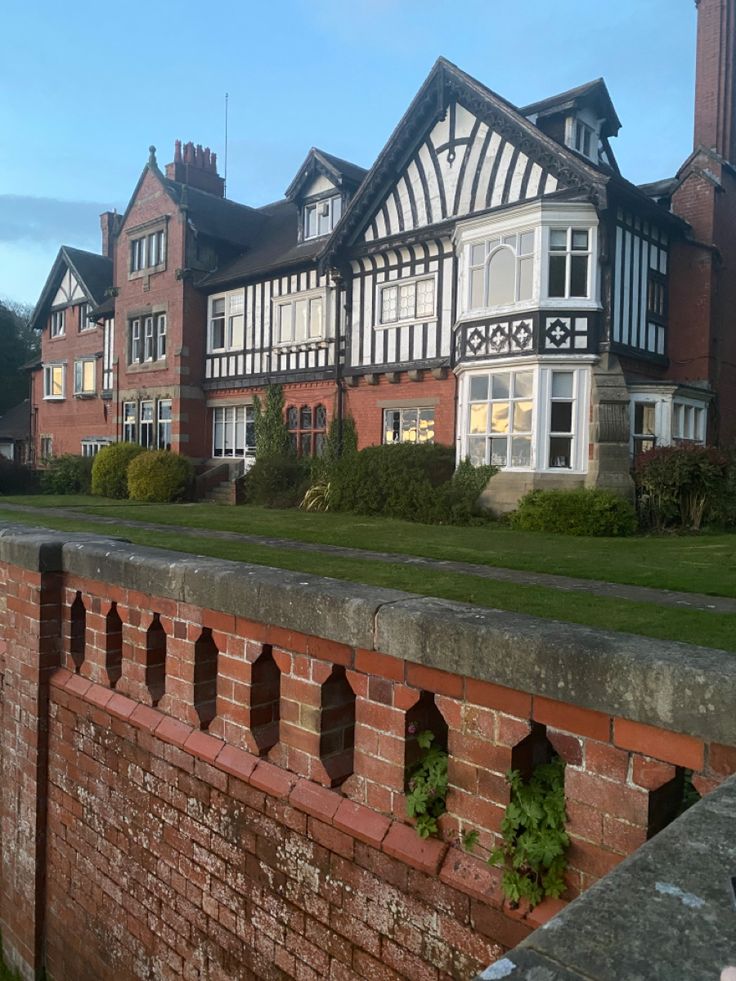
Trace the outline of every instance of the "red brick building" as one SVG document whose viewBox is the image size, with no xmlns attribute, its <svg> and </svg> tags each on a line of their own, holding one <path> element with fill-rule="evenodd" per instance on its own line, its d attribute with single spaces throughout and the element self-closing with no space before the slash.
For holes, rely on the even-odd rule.
<svg viewBox="0 0 736 981">
<path fill-rule="evenodd" d="M 330 419 L 353 415 L 362 445 L 383 441 L 455 443 L 458 457 L 499 466 L 489 497 L 500 508 L 510 507 L 527 489 L 539 486 L 608 486 L 628 493 L 631 456 L 643 447 L 677 441 L 730 443 L 736 433 L 736 333 L 732 325 L 736 286 L 736 166 L 734 46 L 736 0 L 700 0 L 694 151 L 674 177 L 637 188 L 621 175 L 612 145 L 621 123 L 602 79 L 518 109 L 444 59 L 439 60 L 369 171 L 313 148 L 281 200 L 256 209 L 227 200 L 210 150 L 176 143 L 174 161 L 161 172 L 153 149 L 124 215 L 103 214 L 103 257 L 62 248 L 36 309 L 35 324 L 43 328 L 42 361 L 33 378 L 36 458 L 59 452 L 94 452 L 104 440 L 128 439 L 185 453 L 201 463 L 231 461 L 236 471 L 254 450 L 253 400 L 270 382 L 284 384 L 287 422 L 299 453 L 319 453 Z"/>
</svg>

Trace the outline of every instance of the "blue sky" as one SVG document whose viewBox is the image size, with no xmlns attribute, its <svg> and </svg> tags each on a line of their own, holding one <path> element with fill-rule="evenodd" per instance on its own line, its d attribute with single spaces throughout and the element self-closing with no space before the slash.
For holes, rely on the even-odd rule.
<svg viewBox="0 0 736 981">
<path fill-rule="evenodd" d="M 369 167 L 440 53 L 519 106 L 603 75 L 624 126 L 613 146 L 625 176 L 638 183 L 672 174 L 691 149 L 696 11 L 692 0 L 456 0 L 221 0 L 216 4 L 128 0 L 127 4 L 4 0 L 0 20 L 4 42 L 0 70 L 0 297 L 34 303 L 60 244 L 99 250 L 99 211 L 125 207 L 153 142 L 161 166 L 172 159 L 175 138 L 211 146 L 222 158 L 224 92 L 230 92 L 228 196 L 256 206 L 281 197 L 312 144 Z"/>
</svg>

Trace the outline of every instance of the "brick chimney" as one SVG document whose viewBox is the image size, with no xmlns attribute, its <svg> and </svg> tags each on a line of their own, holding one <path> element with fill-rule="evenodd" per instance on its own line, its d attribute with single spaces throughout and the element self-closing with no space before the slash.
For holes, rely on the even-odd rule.
<svg viewBox="0 0 736 981">
<path fill-rule="evenodd" d="M 113 257 L 115 241 L 121 225 L 122 216 L 115 212 L 106 211 L 100 215 L 100 219 L 102 239 L 102 254 L 112 259 Z"/>
<path fill-rule="evenodd" d="M 217 173 L 216 153 L 212 152 L 209 147 L 203 149 L 201 145 L 194 145 L 191 141 L 183 145 L 180 140 L 176 140 L 174 161 L 166 166 L 166 177 L 177 181 L 224 198 L 224 180 Z"/>
<path fill-rule="evenodd" d="M 694 145 L 699 146 L 714 150 L 730 162 L 736 163 L 736 0 L 696 0 L 698 12 L 696 85 Z"/>
</svg>

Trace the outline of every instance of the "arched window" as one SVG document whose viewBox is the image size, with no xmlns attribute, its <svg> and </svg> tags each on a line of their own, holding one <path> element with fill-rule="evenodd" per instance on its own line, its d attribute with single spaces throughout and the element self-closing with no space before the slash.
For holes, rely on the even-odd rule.
<svg viewBox="0 0 736 981">
<path fill-rule="evenodd" d="M 516 299 L 515 283 L 516 265 L 514 252 L 506 246 L 502 246 L 491 255 L 488 264 L 488 306 L 500 306 L 513 303 Z"/>
<path fill-rule="evenodd" d="M 531 299 L 533 295 L 535 232 L 530 230 L 470 244 L 466 252 L 468 275 L 468 291 L 467 296 L 468 310 L 478 310 L 506 306 Z"/>
<path fill-rule="evenodd" d="M 299 408 L 295 406 L 289 406 L 286 411 L 286 421 L 289 432 L 292 448 L 301 456 L 308 456 L 321 455 L 324 449 L 327 425 L 327 413 L 324 405 L 320 404 L 315 406 L 303 405 Z"/>
</svg>

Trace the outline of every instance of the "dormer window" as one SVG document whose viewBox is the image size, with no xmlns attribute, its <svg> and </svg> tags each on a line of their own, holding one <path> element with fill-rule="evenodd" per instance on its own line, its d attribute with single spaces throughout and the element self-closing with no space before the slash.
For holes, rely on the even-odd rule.
<svg viewBox="0 0 736 981">
<path fill-rule="evenodd" d="M 342 212 L 342 200 L 339 194 L 323 198 L 317 201 L 305 204 L 304 209 L 304 239 L 309 239 L 326 235 L 331 232 L 339 220 Z"/>
<path fill-rule="evenodd" d="M 574 148 L 589 159 L 593 159 L 593 154 L 595 143 L 595 135 L 594 130 L 580 119 L 576 119 L 573 124 L 574 136 Z"/>
</svg>

